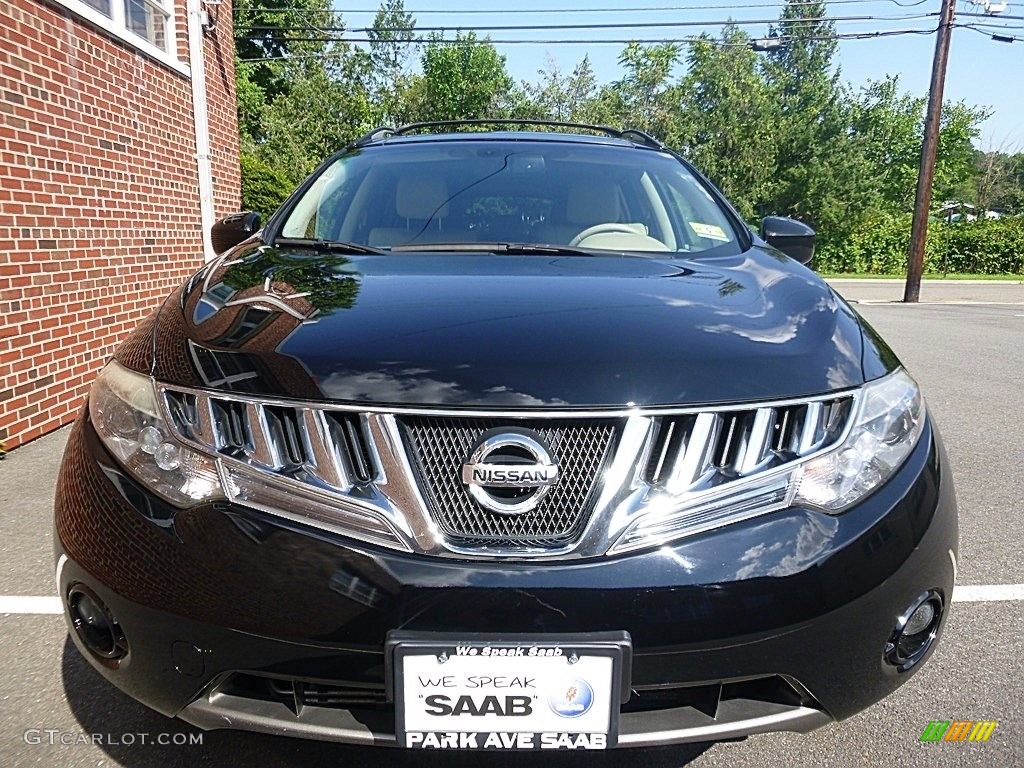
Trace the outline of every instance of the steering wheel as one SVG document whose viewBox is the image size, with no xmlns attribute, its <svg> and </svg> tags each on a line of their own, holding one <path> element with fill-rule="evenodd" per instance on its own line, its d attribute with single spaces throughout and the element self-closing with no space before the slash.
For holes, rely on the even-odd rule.
<svg viewBox="0 0 1024 768">
<path fill-rule="evenodd" d="M 568 244 L 571 247 L 577 246 L 585 239 L 596 234 L 615 233 L 639 234 L 634 226 L 622 223 L 607 222 L 592 226 L 584 230 L 575 236 Z"/>
</svg>

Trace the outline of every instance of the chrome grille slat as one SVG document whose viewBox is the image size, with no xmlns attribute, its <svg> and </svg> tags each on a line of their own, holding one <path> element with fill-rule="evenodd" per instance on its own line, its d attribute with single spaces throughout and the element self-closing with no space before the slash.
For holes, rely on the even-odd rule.
<svg viewBox="0 0 1024 768">
<path fill-rule="evenodd" d="M 671 444 L 671 439 L 674 431 L 677 424 L 676 420 L 671 420 L 668 424 L 665 437 L 664 436 L 661 449 L 658 453 L 658 459 L 652 475 L 652 478 L 656 483 L 661 476 L 662 469 L 665 465 L 666 460 Z"/>
<path fill-rule="evenodd" d="M 346 445 L 350 447 L 348 452 L 352 461 L 356 476 L 362 479 L 367 480 L 371 479 L 373 474 L 370 470 L 361 450 L 357 449 L 361 439 L 357 432 L 356 428 L 351 419 L 346 419 L 343 424 L 346 440 Z"/>
<path fill-rule="evenodd" d="M 252 439 L 252 445 L 248 453 L 250 458 L 265 467 L 276 469 L 282 466 L 282 461 L 276 446 L 269 438 L 263 406 L 257 403 L 249 402 L 246 406 L 246 412 L 249 425 L 249 429 Z"/>
<path fill-rule="evenodd" d="M 303 436 L 312 459 L 307 465 L 307 470 L 326 484 L 341 490 L 348 490 L 351 486 L 348 474 L 345 469 L 343 457 L 339 454 L 337 443 L 331 439 L 324 413 L 317 409 L 303 408 L 302 412 L 304 431 Z"/>
<path fill-rule="evenodd" d="M 776 416 L 775 410 L 770 408 L 761 408 L 756 410 L 747 440 L 739 462 L 738 473 L 744 476 L 755 471 L 769 458 L 768 451 L 770 435 L 774 425 Z"/>
<path fill-rule="evenodd" d="M 205 395 L 198 395 L 196 402 L 196 414 L 197 418 L 196 427 L 196 435 L 199 440 L 219 451 L 222 446 L 216 433 L 214 423 L 212 408 L 211 398 Z"/>
<path fill-rule="evenodd" d="M 797 449 L 798 454 L 803 455 L 813 450 L 816 446 L 818 438 L 818 432 L 822 414 L 823 406 L 821 402 L 812 402 L 807 405 L 800 438 Z"/>
<path fill-rule="evenodd" d="M 713 464 L 721 470 L 728 468 L 731 463 L 731 458 L 734 452 L 734 441 L 737 436 L 737 428 L 741 426 L 742 414 L 732 414 L 726 418 L 723 430 L 723 440 L 715 447 Z"/>
<path fill-rule="evenodd" d="M 697 414 L 682 457 L 665 487 L 669 493 L 678 493 L 697 484 L 699 480 L 711 471 L 712 455 L 722 424 L 722 416 L 711 412 Z"/>
</svg>

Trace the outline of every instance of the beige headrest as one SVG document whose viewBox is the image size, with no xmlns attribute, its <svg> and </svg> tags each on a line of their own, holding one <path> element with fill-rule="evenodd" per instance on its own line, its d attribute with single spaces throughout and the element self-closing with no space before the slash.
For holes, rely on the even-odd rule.
<svg viewBox="0 0 1024 768">
<path fill-rule="evenodd" d="M 595 180 L 590 182 L 576 182 L 569 189 L 566 211 L 566 218 L 569 223 L 581 225 L 590 225 L 601 223 L 618 221 L 620 213 L 618 190 L 617 186 Z"/>
<path fill-rule="evenodd" d="M 424 220 L 432 218 L 438 219 L 447 216 L 449 208 L 447 202 L 449 198 L 447 187 L 443 179 L 436 177 L 404 177 L 398 180 L 396 191 L 396 212 L 399 217 L 409 219 Z"/>
</svg>

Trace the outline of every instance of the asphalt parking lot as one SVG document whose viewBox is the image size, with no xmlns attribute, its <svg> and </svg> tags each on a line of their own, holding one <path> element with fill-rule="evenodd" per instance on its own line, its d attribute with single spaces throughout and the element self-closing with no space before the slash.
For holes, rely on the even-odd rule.
<svg viewBox="0 0 1024 768">
<path fill-rule="evenodd" d="M 741 743 L 695 745 L 603 754 L 487 755 L 420 753 L 360 749 L 260 735 L 221 731 L 202 734 L 202 745 L 167 746 L 140 743 L 163 734 L 200 734 L 195 728 L 152 712 L 109 686 L 81 658 L 67 639 L 62 617 L 41 611 L 0 614 L 0 766 L 265 766 L 567 766 L 644 766 L 648 768 L 766 766 L 955 765 L 1024 766 L 1024 587 L 1013 590 L 964 590 L 957 594 L 944 640 L 928 665 L 893 696 L 859 715 L 806 736 L 783 734 L 755 736 Z M 883 334 L 921 384 L 942 431 L 953 466 L 962 520 L 958 585 L 1024 585 L 1024 521 L 1020 501 L 1024 429 L 1024 286 L 926 288 L 924 298 L 946 302 L 912 306 L 884 303 L 899 291 L 893 284 L 840 285 L 838 290 L 862 302 L 858 309 Z M 51 519 L 52 494 L 66 429 L 14 451 L 0 466 L 0 596 L 52 596 Z M 990 740 L 984 743 L 921 743 L 918 738 L 930 720 L 998 720 Z M 98 734 L 117 743 L 58 743 L 63 740 L 79 742 L 82 734 Z"/>
</svg>

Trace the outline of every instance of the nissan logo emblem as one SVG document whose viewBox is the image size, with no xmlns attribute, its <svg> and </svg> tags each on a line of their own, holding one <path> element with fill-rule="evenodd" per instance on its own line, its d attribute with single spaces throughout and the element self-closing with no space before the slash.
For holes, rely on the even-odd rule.
<svg viewBox="0 0 1024 768">
<path fill-rule="evenodd" d="M 503 515 L 519 515 L 534 509 L 559 480 L 559 467 L 552 459 L 549 449 L 545 446 L 539 436 L 524 430 L 496 429 L 482 435 L 462 469 L 462 480 L 472 498 L 484 509 Z"/>
</svg>

